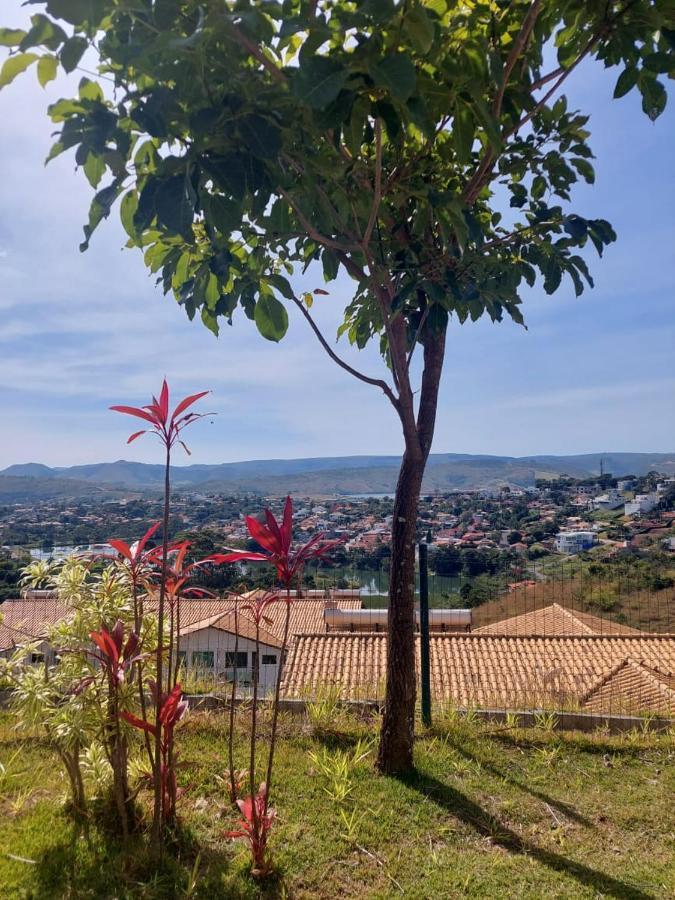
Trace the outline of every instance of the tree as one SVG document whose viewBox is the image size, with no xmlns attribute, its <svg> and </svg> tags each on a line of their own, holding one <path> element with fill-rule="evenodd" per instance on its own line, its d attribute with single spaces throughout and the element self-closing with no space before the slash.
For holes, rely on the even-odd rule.
<svg viewBox="0 0 675 900">
<path fill-rule="evenodd" d="M 420 487 L 433 438 L 448 318 L 501 321 L 505 315 L 522 324 L 521 289 L 540 278 L 550 295 L 568 275 L 578 295 L 593 282 L 580 250 L 592 243 L 599 254 L 616 237 L 608 222 L 570 211 L 571 190 L 578 178 L 594 182 L 586 116 L 569 109 L 559 89 L 586 58 L 621 68 L 614 96 L 639 89 L 645 114 L 655 120 L 666 106 L 666 91 L 657 74 L 672 71 L 675 28 L 672 6 L 662 0 L 516 0 L 465 4 L 450 0 L 283 0 L 211 0 L 171 0 L 44 0 L 28 31 L 2 31 L 2 43 L 15 48 L 0 73 L 0 87 L 34 63 L 43 84 L 55 75 L 58 65 L 72 72 L 89 47 L 100 57 L 99 80 L 81 79 L 78 97 L 53 104 L 50 116 L 62 129 L 49 158 L 71 148 L 95 190 L 82 249 L 117 201 L 130 246 L 138 247 L 165 291 L 215 333 L 241 310 L 268 340 L 279 341 L 287 331 L 288 307 L 297 309 L 334 363 L 387 396 L 400 420 L 405 446 L 394 503 L 386 700 L 379 757 L 380 769 L 395 773 L 412 765 L 415 692 L 414 647 L 414 541 Z M 297 296 L 286 276 L 318 262 L 328 282 L 346 272 L 354 287 L 339 333 L 359 348 L 376 340 L 385 363 L 385 377 L 367 375 L 340 358 L 316 323 L 310 307 L 323 288 Z M 110 81 L 116 90 L 110 100 L 103 89 Z M 555 45 L 558 61 L 545 66 Z"/>
</svg>

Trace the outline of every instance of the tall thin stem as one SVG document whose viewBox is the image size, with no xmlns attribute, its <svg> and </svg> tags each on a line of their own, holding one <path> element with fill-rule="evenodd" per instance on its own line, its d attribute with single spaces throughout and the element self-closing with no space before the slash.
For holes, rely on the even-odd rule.
<svg viewBox="0 0 675 900">
<path fill-rule="evenodd" d="M 231 802 L 235 803 L 237 796 L 234 765 L 234 734 L 236 693 L 238 669 L 238 648 L 239 644 L 238 623 L 238 598 L 235 597 L 234 615 L 235 623 L 235 640 L 234 659 L 233 676 L 230 705 L 229 726 L 229 740 L 228 745 L 230 776 L 230 792 Z"/>
<path fill-rule="evenodd" d="M 290 618 L 290 606 L 291 602 L 290 593 L 290 586 L 286 587 L 286 609 L 284 629 L 282 646 L 279 660 L 275 688 L 270 745 L 266 778 L 266 786 L 264 802 L 264 812 L 267 812 L 270 794 L 272 774 L 276 740 L 280 693 L 280 688 L 283 672 L 283 667 L 288 638 Z"/>
<path fill-rule="evenodd" d="M 152 839 L 153 851 L 156 857 L 161 857 L 162 801 L 161 766 L 162 762 L 162 729 L 160 717 L 163 686 L 164 622 L 164 608 L 166 589 L 170 498 L 170 464 L 171 448 L 167 440 L 165 469 L 161 576 L 159 597 L 158 620 L 158 638 L 156 658 L 156 678 L 155 727 L 154 806 L 153 816 Z"/>
</svg>

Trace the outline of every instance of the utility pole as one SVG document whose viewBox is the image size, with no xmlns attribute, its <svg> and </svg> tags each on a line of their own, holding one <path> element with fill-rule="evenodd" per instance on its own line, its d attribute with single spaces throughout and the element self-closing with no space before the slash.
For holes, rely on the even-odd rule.
<svg viewBox="0 0 675 900">
<path fill-rule="evenodd" d="M 420 600 L 420 634 L 421 650 L 420 654 L 421 680 L 421 713 L 423 725 L 429 728 L 431 724 L 431 701 L 429 611 L 428 576 L 428 546 L 426 541 L 421 541 L 419 545 Z"/>
</svg>

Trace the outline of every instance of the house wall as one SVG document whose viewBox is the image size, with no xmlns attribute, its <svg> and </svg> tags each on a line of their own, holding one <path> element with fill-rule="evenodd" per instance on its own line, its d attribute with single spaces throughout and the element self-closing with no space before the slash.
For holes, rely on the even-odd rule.
<svg viewBox="0 0 675 900">
<path fill-rule="evenodd" d="M 233 679 L 233 667 L 227 663 L 226 653 L 235 651 L 235 634 L 212 628 L 206 628 L 180 637 L 179 652 L 185 654 L 184 663 L 189 673 L 207 677 L 212 674 L 216 680 L 224 682 Z M 275 686 L 281 649 L 261 643 L 259 647 L 260 657 L 258 661 L 259 687 L 262 692 L 271 690 Z M 246 667 L 237 666 L 237 678 L 240 683 L 253 680 L 253 655 L 255 651 L 255 642 L 240 636 L 238 642 L 238 653 L 246 653 Z M 213 653 L 213 668 L 208 667 L 205 660 L 192 654 Z M 276 660 L 275 664 L 262 662 L 265 656 L 272 656 Z"/>
</svg>

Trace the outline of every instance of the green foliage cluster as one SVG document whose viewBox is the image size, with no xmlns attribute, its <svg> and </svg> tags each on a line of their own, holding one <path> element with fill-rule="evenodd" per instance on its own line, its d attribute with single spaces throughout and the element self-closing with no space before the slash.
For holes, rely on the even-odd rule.
<svg viewBox="0 0 675 900">
<path fill-rule="evenodd" d="M 147 266 L 192 318 L 197 313 L 214 332 L 240 308 L 266 338 L 279 341 L 288 327 L 285 301 L 298 301 L 286 276 L 317 261 L 330 282 L 343 267 L 358 283 L 341 329 L 359 348 L 376 336 L 386 354 L 391 337 L 378 295 L 386 271 L 393 284 L 388 313 L 404 319 L 410 348 L 422 326 L 443 330 L 448 317 L 501 319 L 505 313 L 522 323 L 520 288 L 541 276 L 546 293 L 553 293 L 568 274 L 578 295 L 592 280 L 579 249 L 593 243 L 599 253 L 616 237 L 609 223 L 566 210 L 574 182 L 595 180 L 586 116 L 568 108 L 564 95 L 548 101 L 573 68 L 589 55 L 620 70 L 615 97 L 639 89 L 645 113 L 655 120 L 667 104 L 661 76 L 674 72 L 675 19 L 669 2 L 487 2 L 369 0 L 364 3 L 251 2 L 211 3 L 183 0 L 153 5 L 149 0 L 42 0 L 27 29 L 1 29 L 0 42 L 13 49 L 0 74 L 0 88 L 34 64 L 42 85 L 54 78 L 59 67 L 71 73 L 91 51 L 98 55 L 99 78 L 82 78 L 77 97 L 58 101 L 49 110 L 61 133 L 48 158 L 71 149 L 95 191 L 82 249 L 116 202 L 131 245 L 141 248 Z M 556 46 L 558 67 L 545 72 L 544 47 Z M 503 217 L 496 198 L 505 189 L 515 217 Z M 114 97 L 101 86 L 113 83 Z"/>
</svg>

